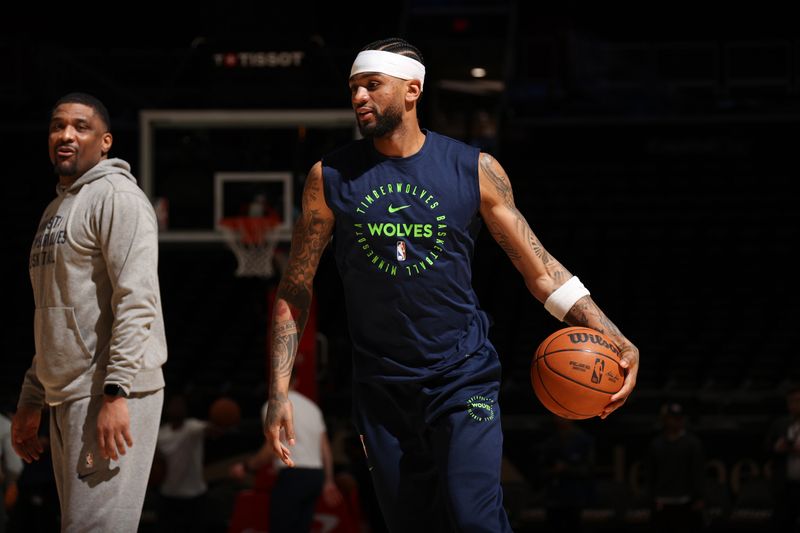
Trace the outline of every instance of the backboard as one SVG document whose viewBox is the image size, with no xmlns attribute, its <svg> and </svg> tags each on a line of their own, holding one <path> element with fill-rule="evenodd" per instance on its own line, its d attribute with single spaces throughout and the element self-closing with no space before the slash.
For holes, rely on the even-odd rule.
<svg viewBox="0 0 800 533">
<path fill-rule="evenodd" d="M 243 203 L 256 210 L 258 202 L 266 201 L 270 208 L 281 211 L 281 240 L 290 241 L 291 226 L 307 172 L 325 154 L 359 136 L 351 109 L 305 109 L 300 110 L 145 110 L 140 113 L 140 175 L 143 189 L 157 208 L 160 218 L 160 241 L 174 243 L 221 243 L 225 241 L 218 222 L 223 216 L 244 208 Z"/>
</svg>

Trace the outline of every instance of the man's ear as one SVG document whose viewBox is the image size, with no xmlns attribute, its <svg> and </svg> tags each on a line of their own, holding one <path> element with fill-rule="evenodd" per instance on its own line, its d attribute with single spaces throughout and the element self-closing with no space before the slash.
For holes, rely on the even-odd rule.
<svg viewBox="0 0 800 533">
<path fill-rule="evenodd" d="M 420 98 L 422 91 L 421 83 L 420 80 L 413 79 L 408 81 L 406 85 L 407 87 L 405 98 L 406 102 L 409 103 L 414 102 Z"/>
<path fill-rule="evenodd" d="M 105 156 L 110 152 L 111 147 L 113 143 L 113 135 L 109 132 L 103 133 L 102 141 L 101 145 L 102 155 Z"/>
</svg>

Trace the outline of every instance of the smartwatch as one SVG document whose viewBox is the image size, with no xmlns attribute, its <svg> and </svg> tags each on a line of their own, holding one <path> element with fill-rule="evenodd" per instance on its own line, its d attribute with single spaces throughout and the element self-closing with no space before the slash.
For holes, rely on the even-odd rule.
<svg viewBox="0 0 800 533">
<path fill-rule="evenodd" d="M 103 391 L 104 395 L 114 397 L 126 397 L 127 395 L 124 390 L 120 385 L 116 384 L 105 384 Z"/>
</svg>

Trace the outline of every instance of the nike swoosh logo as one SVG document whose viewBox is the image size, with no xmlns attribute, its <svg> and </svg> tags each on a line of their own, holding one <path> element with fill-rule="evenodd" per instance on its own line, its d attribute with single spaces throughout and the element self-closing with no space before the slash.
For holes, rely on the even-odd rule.
<svg viewBox="0 0 800 533">
<path fill-rule="evenodd" d="M 391 214 L 395 213 L 403 209 L 410 207 L 410 205 L 406 205 L 400 206 L 395 208 L 390 204 L 388 208 L 388 212 Z"/>
</svg>

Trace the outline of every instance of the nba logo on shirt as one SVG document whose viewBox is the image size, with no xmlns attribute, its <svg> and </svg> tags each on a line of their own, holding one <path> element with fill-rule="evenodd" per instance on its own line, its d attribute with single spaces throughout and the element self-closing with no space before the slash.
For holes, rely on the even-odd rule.
<svg viewBox="0 0 800 533">
<path fill-rule="evenodd" d="M 404 241 L 398 240 L 396 246 L 396 256 L 398 261 L 406 261 L 406 245 Z"/>
</svg>

